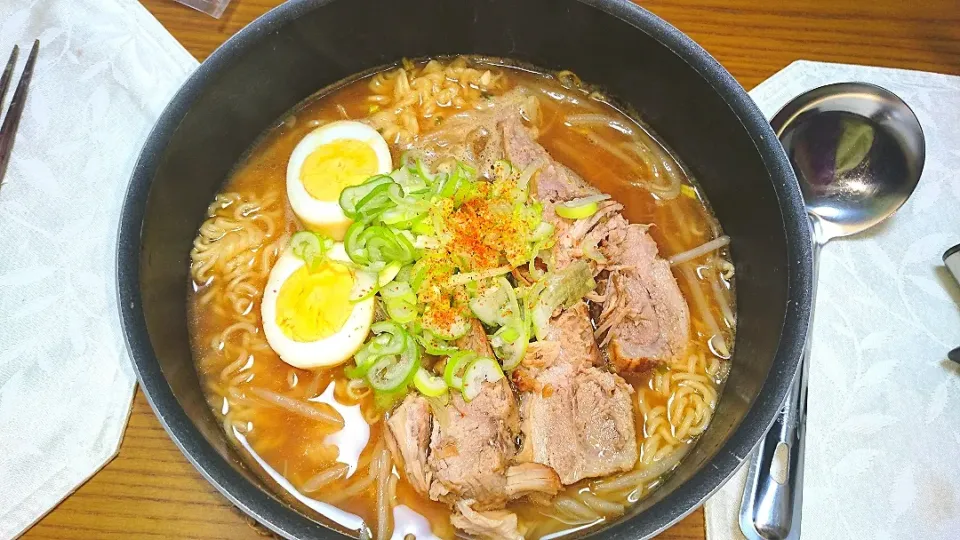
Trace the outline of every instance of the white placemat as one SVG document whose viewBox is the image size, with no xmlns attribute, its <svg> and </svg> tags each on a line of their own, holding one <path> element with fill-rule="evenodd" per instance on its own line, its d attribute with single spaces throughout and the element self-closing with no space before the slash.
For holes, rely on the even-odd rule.
<svg viewBox="0 0 960 540">
<path fill-rule="evenodd" d="M 139 150 L 157 116 L 187 75 L 194 70 L 198 62 L 135 0 L 0 0 L 0 62 L 5 63 L 15 42 L 21 49 L 14 85 L 34 39 L 39 39 L 42 45 L 6 178 L 0 190 L 0 538 L 16 537 L 114 457 L 129 413 L 135 377 L 120 333 L 114 264 L 120 206 Z"/>
<path fill-rule="evenodd" d="M 794 63 L 749 92 L 768 118 L 792 98 L 808 90 L 834 82 L 859 81 L 877 84 L 897 93 L 915 110 L 926 136 L 926 164 L 918 188 L 910 200 L 888 222 L 860 236 L 832 241 L 822 252 L 815 317 L 809 391 L 802 529 L 803 539 L 887 540 L 911 538 L 954 540 L 960 536 L 960 367 L 946 359 L 947 352 L 960 344 L 960 289 L 940 261 L 944 250 L 960 241 L 960 77 L 900 70 L 799 61 Z M 745 467 L 706 504 L 707 535 L 710 540 L 742 539 L 737 519 L 747 471 Z"/>
</svg>

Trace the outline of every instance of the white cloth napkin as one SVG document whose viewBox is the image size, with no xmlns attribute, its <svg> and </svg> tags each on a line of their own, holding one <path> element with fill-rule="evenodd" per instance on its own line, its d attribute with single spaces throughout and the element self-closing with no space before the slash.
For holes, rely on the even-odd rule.
<svg viewBox="0 0 960 540">
<path fill-rule="evenodd" d="M 35 37 L 42 45 L 6 178 L 0 190 L 0 539 L 20 534 L 115 456 L 129 413 L 135 378 L 119 328 L 114 261 L 120 208 L 135 160 L 150 128 L 169 99 L 198 62 L 135 0 L 3 0 L 0 4 L 0 60 L 4 65 L 15 42 L 21 49 L 14 85 Z"/>
<path fill-rule="evenodd" d="M 947 352 L 960 344 L 960 290 L 940 260 L 945 249 L 960 242 L 960 77 L 901 70 L 797 61 L 749 92 L 768 118 L 792 98 L 812 88 L 835 82 L 858 81 L 878 84 L 900 95 L 917 114 L 926 137 L 926 163 L 918 188 L 908 202 L 888 222 L 860 236 L 834 240 L 822 250 L 809 385 L 806 454 L 801 535 L 805 539 L 879 540 L 908 538 L 954 540 L 960 536 L 960 369 L 946 358 Z M 742 538 L 737 521 L 747 466 L 706 503 L 707 536 L 711 540 Z"/>
</svg>

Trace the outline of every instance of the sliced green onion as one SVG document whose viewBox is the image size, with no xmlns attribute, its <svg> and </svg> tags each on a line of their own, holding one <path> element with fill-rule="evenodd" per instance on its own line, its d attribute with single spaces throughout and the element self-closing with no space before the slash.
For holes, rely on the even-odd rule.
<svg viewBox="0 0 960 540">
<path fill-rule="evenodd" d="M 503 158 L 494 162 L 492 173 L 494 180 L 501 180 L 509 178 L 512 173 L 513 168 L 511 163 Z"/>
<path fill-rule="evenodd" d="M 429 321 L 433 319 L 429 315 L 430 307 L 425 310 L 423 323 L 425 328 L 444 340 L 453 340 L 466 335 L 470 328 L 470 322 L 464 317 L 458 314 L 450 325 L 446 327 L 439 327 L 435 324 Z"/>
<path fill-rule="evenodd" d="M 552 224 L 547 222 L 541 221 L 531 233 L 529 239 L 532 242 L 540 242 L 549 239 L 553 234 L 556 227 Z"/>
<path fill-rule="evenodd" d="M 377 360 L 370 369 L 367 379 L 371 387 L 378 392 L 385 393 L 398 391 L 411 382 L 419 366 L 419 356 L 409 357 L 384 356 Z"/>
<path fill-rule="evenodd" d="M 513 287 L 505 277 L 499 276 L 493 286 L 487 288 L 480 294 L 472 298 L 469 303 L 472 312 L 485 324 L 489 326 L 502 326 L 516 320 L 519 316 L 519 305 Z"/>
<path fill-rule="evenodd" d="M 362 184 L 345 188 L 340 195 L 339 204 L 345 215 L 353 219 L 358 219 L 365 206 L 368 213 L 375 206 L 382 204 L 382 199 L 386 197 L 386 189 L 395 182 L 389 175 L 378 175 L 370 178 Z"/>
<path fill-rule="evenodd" d="M 571 200 L 560 204 L 555 207 L 555 211 L 558 216 L 568 219 L 581 219 L 594 215 L 599 209 L 599 202 L 610 198 L 610 196 L 605 194 L 600 194 Z"/>
<path fill-rule="evenodd" d="M 369 261 L 366 250 L 359 242 L 359 236 L 365 231 L 366 223 L 359 221 L 354 221 L 348 228 L 345 234 L 344 243 L 344 247 L 349 258 L 355 263 L 361 265 L 366 265 Z"/>
<path fill-rule="evenodd" d="M 355 361 L 355 366 L 349 367 L 345 370 L 345 374 L 352 379 L 358 379 L 365 378 L 367 373 L 380 356 L 372 354 L 367 348 L 361 348 L 354 357 Z"/>
<path fill-rule="evenodd" d="M 419 291 L 421 285 L 426 276 L 428 265 L 428 259 L 421 259 L 412 265 L 409 282 L 414 291 Z"/>
<path fill-rule="evenodd" d="M 394 278 L 397 281 L 406 283 L 410 283 L 414 264 L 410 263 L 402 266 Z"/>
<path fill-rule="evenodd" d="M 512 343 L 518 339 L 521 334 L 519 330 L 514 326 L 504 326 L 497 332 L 505 343 Z"/>
<path fill-rule="evenodd" d="M 377 283 L 382 287 L 393 281 L 397 276 L 403 266 L 399 261 L 392 261 L 385 266 L 384 269 L 380 271 L 377 277 Z"/>
<path fill-rule="evenodd" d="M 381 288 L 380 293 L 385 305 L 386 310 L 391 319 L 396 323 L 405 324 L 413 321 L 417 315 L 417 298 L 409 284 L 404 282 L 391 282 Z"/>
<path fill-rule="evenodd" d="M 422 219 L 415 220 L 410 229 L 412 233 L 419 235 L 433 235 L 435 232 L 431 222 L 425 218 L 420 218 Z"/>
<path fill-rule="evenodd" d="M 415 173 L 416 171 L 418 158 L 417 157 L 416 152 L 407 150 L 401 156 L 399 161 L 401 168 L 406 170 L 411 173 Z"/>
<path fill-rule="evenodd" d="M 405 299 L 411 297 L 416 298 L 409 283 L 401 282 L 392 282 L 382 287 L 380 292 L 382 297 L 387 300 L 394 299 Z"/>
<path fill-rule="evenodd" d="M 349 227 L 345 236 L 344 245 L 348 256 L 357 264 L 372 269 L 375 263 L 380 263 L 382 269 L 390 262 L 397 262 L 402 265 L 413 261 L 416 255 L 414 247 L 404 235 L 395 233 L 392 229 L 382 226 L 367 226 L 364 222 L 357 221 Z"/>
<path fill-rule="evenodd" d="M 463 176 L 469 179 L 476 178 L 477 174 L 477 170 L 465 162 L 459 161 L 457 163 L 457 168 L 462 172 Z"/>
<path fill-rule="evenodd" d="M 516 202 L 524 202 L 528 200 L 529 184 L 532 178 L 542 166 L 541 161 L 535 161 L 526 167 L 521 174 L 517 181 L 517 189 L 518 187 Z"/>
<path fill-rule="evenodd" d="M 447 176 L 442 183 L 438 182 L 435 186 L 435 190 L 436 195 L 442 198 L 449 198 L 455 193 L 460 186 L 462 178 L 459 174 L 459 169 L 456 169 L 453 174 Z"/>
<path fill-rule="evenodd" d="M 398 323 L 405 324 L 414 321 L 416 318 L 418 313 L 416 304 L 403 300 L 399 300 L 395 301 L 389 301 L 385 303 L 386 310 L 390 319 Z"/>
<path fill-rule="evenodd" d="M 499 284 L 486 289 L 480 294 L 470 299 L 469 306 L 474 315 L 482 322 L 489 326 L 496 326 L 502 324 L 502 319 L 500 314 L 503 306 L 508 302 L 508 297 L 506 292 Z"/>
<path fill-rule="evenodd" d="M 430 204 L 426 201 L 416 200 L 414 201 L 407 201 L 392 208 L 387 209 L 380 214 L 380 219 L 384 224 L 393 226 L 397 228 L 404 229 L 412 227 L 417 220 L 428 212 Z"/>
<path fill-rule="evenodd" d="M 367 288 L 359 287 L 359 280 L 349 300 L 352 303 L 357 303 L 362 302 L 371 298 L 380 290 L 376 283 L 376 276 L 371 276 L 372 285 Z M 359 271 L 363 272 L 365 271 L 361 270 Z"/>
<path fill-rule="evenodd" d="M 428 187 L 426 180 L 419 175 L 411 172 L 407 167 L 401 166 L 402 167 L 394 171 L 390 175 L 396 183 L 402 187 L 405 194 L 408 195 L 422 192 Z"/>
<path fill-rule="evenodd" d="M 459 390 L 463 388 L 463 374 L 472 361 L 476 357 L 476 353 L 469 351 L 459 351 L 449 356 L 444 371 L 444 379 L 449 387 Z"/>
<path fill-rule="evenodd" d="M 477 186 L 475 182 L 462 182 L 453 194 L 452 197 L 455 205 L 459 206 L 467 200 L 472 198 L 477 192 Z"/>
<path fill-rule="evenodd" d="M 506 290 L 508 298 L 508 302 L 504 309 L 502 316 L 504 321 L 509 322 L 511 321 L 516 322 L 521 319 L 521 310 L 516 291 L 509 281 L 503 276 L 498 278 L 501 288 Z"/>
<path fill-rule="evenodd" d="M 415 162 L 415 171 L 419 177 L 428 183 L 433 183 L 435 180 L 435 175 L 431 173 L 423 160 L 418 157 Z"/>
<path fill-rule="evenodd" d="M 448 387 L 443 378 L 432 374 L 421 366 L 417 371 L 413 379 L 415 387 L 424 395 L 430 397 L 437 397 L 447 392 Z"/>
<path fill-rule="evenodd" d="M 584 260 L 577 260 L 559 272 L 548 274 L 545 278 L 545 287 L 538 297 L 532 312 L 532 320 L 537 339 L 542 340 L 545 336 L 547 324 L 554 310 L 559 306 L 569 307 L 582 298 L 596 287 L 590 267 Z"/>
<path fill-rule="evenodd" d="M 463 174 L 463 169 L 458 166 L 443 185 L 437 194 L 442 198 L 453 197 L 455 193 L 459 192 L 462 187 L 470 184 L 470 180 Z"/>
<path fill-rule="evenodd" d="M 346 370 L 347 376 L 351 378 L 361 378 L 366 377 L 368 373 L 377 363 L 386 358 L 396 363 L 398 356 L 405 361 L 410 356 L 420 356 L 414 341 L 405 330 L 394 322 L 386 321 L 374 324 L 371 329 L 375 335 L 354 355 L 355 366 Z"/>
<path fill-rule="evenodd" d="M 377 347 L 371 347 L 371 353 L 375 355 L 380 351 L 390 350 L 391 353 L 380 356 L 370 367 L 366 377 L 370 386 L 380 393 L 398 392 L 411 383 L 416 371 L 420 365 L 420 356 L 419 349 L 415 341 L 405 330 L 395 323 L 391 322 L 381 322 L 370 327 L 374 332 L 380 334 L 390 334 L 389 339 L 383 340 L 379 335 L 370 343 L 377 343 Z M 399 341 L 402 346 L 398 356 L 392 353 L 396 346 Z"/>
<path fill-rule="evenodd" d="M 300 231 L 293 235 L 290 242 L 290 246 L 293 254 L 304 261 L 309 271 L 313 271 L 319 268 L 319 267 L 326 258 L 326 254 L 334 243 L 332 239 L 326 236 L 310 231 Z"/>
<path fill-rule="evenodd" d="M 460 389 L 466 399 L 476 398 L 484 382 L 502 379 L 504 369 L 514 369 L 522 359 L 535 328 L 542 335 L 552 313 L 560 306 L 569 306 L 593 288 L 592 274 L 587 263 L 581 260 L 560 272 L 543 272 L 539 257 L 552 270 L 552 261 L 540 256 L 553 245 L 555 227 L 543 220 L 543 204 L 529 199 L 530 183 L 543 165 L 537 161 L 521 171 L 505 160 L 497 163 L 483 175 L 512 182 L 485 194 L 499 213 L 520 223 L 526 233 L 526 249 L 512 250 L 501 267 L 478 269 L 468 254 L 451 249 L 452 260 L 444 247 L 453 239 L 447 221 L 451 212 L 473 197 L 482 196 L 476 170 L 461 161 L 438 172 L 429 170 L 423 160 L 408 152 L 400 158 L 400 167 L 389 174 L 373 176 L 360 185 L 347 188 L 341 194 L 340 207 L 354 220 L 343 240 L 349 259 L 363 271 L 373 275 L 373 285 L 355 294 L 364 299 L 378 293 L 388 319 L 371 327 L 372 334 L 354 357 L 355 365 L 347 370 L 350 377 L 364 377 L 375 391 L 377 403 L 393 403 L 413 387 L 431 399 L 447 398 L 448 387 Z M 458 306 L 466 292 L 471 310 L 483 323 L 496 328 L 490 339 L 497 358 L 478 358 L 475 353 L 457 350 L 452 341 L 468 333 L 473 322 Z M 597 211 L 606 194 L 573 200 L 556 206 L 558 215 L 589 216 Z M 522 265 L 529 265 L 536 284 L 530 287 L 514 287 L 505 274 Z M 442 379 L 419 365 L 421 352 L 448 358 Z M 302 250 L 312 253 L 317 247 L 312 239 L 305 239 Z M 454 315 L 434 311 L 452 309 Z"/>
<path fill-rule="evenodd" d="M 448 356 L 454 353 L 458 350 L 456 347 L 441 339 L 432 333 L 424 329 L 421 334 L 416 336 L 417 341 L 422 345 L 427 353 L 438 356 Z"/>
<path fill-rule="evenodd" d="M 574 220 L 590 217 L 598 211 L 598 204 L 594 202 L 592 203 L 588 203 L 577 206 L 565 206 L 566 203 L 561 204 L 556 206 L 555 210 L 557 215 L 563 218 Z"/>
<path fill-rule="evenodd" d="M 389 321 L 384 321 L 373 324 L 370 330 L 377 336 L 367 342 L 366 346 L 372 354 L 378 355 L 399 354 L 403 352 L 408 346 L 408 336 L 404 329 L 396 323 Z"/>
<path fill-rule="evenodd" d="M 527 332 L 528 325 L 522 320 L 518 320 L 516 324 L 503 327 L 494 334 L 491 341 L 494 351 L 503 364 L 503 369 L 508 371 L 517 367 L 522 360 L 526 352 L 529 341 L 529 336 Z"/>
<path fill-rule="evenodd" d="M 430 234 L 436 238 L 442 244 L 448 242 L 452 239 L 452 235 L 446 227 L 444 219 L 444 212 L 449 211 L 452 207 L 452 201 L 441 199 L 434 202 L 429 213 L 433 230 Z"/>
<path fill-rule="evenodd" d="M 364 229 L 357 239 L 357 249 L 364 249 L 368 255 L 370 261 L 397 261 L 402 263 L 411 262 L 414 257 L 414 249 L 408 240 L 401 235 L 397 235 L 393 230 L 382 226 L 372 226 Z"/>
<path fill-rule="evenodd" d="M 440 243 L 436 239 L 431 236 L 425 234 L 421 234 L 415 238 L 413 244 L 415 248 L 419 250 L 430 249 L 435 249 L 440 247 Z"/>
<path fill-rule="evenodd" d="M 389 196 L 389 188 L 395 184 L 384 183 L 374 187 L 372 191 L 361 199 L 357 204 L 354 219 L 371 219 L 384 210 L 392 205 Z"/>
<path fill-rule="evenodd" d="M 400 206 L 407 204 L 412 201 L 407 200 L 405 197 L 404 191 L 400 185 L 396 183 L 393 183 L 388 186 L 386 193 L 388 197 L 395 205 Z"/>
<path fill-rule="evenodd" d="M 511 268 L 510 266 L 502 266 L 480 271 L 457 274 L 448 279 L 448 285 L 464 285 L 468 283 L 478 281 L 492 277 L 500 276 L 510 272 Z"/>
<path fill-rule="evenodd" d="M 504 374 L 499 365 L 495 360 L 487 357 L 481 357 L 471 362 L 465 371 L 462 380 L 462 393 L 465 401 L 469 402 L 479 395 L 482 390 L 482 386 L 484 382 L 495 382 L 504 378 Z"/>
</svg>

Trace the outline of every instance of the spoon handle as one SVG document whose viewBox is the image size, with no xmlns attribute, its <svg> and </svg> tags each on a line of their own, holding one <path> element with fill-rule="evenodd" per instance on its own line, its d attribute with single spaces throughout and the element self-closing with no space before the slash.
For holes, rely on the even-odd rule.
<svg viewBox="0 0 960 540">
<path fill-rule="evenodd" d="M 782 408 L 765 438 L 761 440 L 748 472 L 748 478 L 744 491 L 739 519 L 741 531 L 750 540 L 794 540 L 800 538 L 807 401 L 807 388 L 813 319 L 811 307 L 811 317 L 800 367 Z M 813 248 L 813 286 L 812 297 L 815 302 L 821 242 L 815 242 Z"/>
</svg>

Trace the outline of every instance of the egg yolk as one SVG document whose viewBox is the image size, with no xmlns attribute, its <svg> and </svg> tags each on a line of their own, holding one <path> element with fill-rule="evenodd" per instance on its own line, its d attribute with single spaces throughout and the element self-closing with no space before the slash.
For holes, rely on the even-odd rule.
<svg viewBox="0 0 960 540">
<path fill-rule="evenodd" d="M 378 172 L 378 160 L 375 151 L 366 143 L 353 139 L 339 139 L 319 147 L 306 158 L 301 168 L 300 179 L 309 195 L 315 199 L 323 201 L 337 201 L 343 189 L 360 183 Z"/>
<path fill-rule="evenodd" d="M 333 335 L 343 327 L 353 310 L 353 306 L 349 300 L 354 282 L 353 274 L 346 266 L 333 262 L 328 262 L 312 272 L 305 266 L 294 272 L 281 286 L 276 302 L 276 324 L 288 338 L 300 342 L 313 342 Z"/>
</svg>

